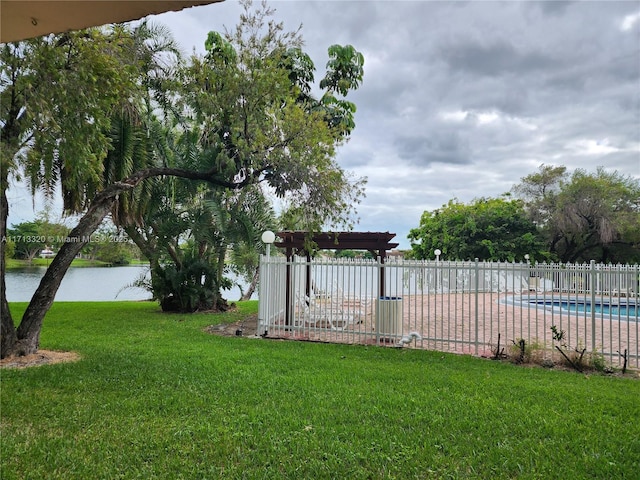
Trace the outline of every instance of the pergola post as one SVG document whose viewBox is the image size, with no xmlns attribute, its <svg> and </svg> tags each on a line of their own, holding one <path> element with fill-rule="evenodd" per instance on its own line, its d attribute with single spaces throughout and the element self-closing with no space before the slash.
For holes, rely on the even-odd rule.
<svg viewBox="0 0 640 480">
<path fill-rule="evenodd" d="M 286 250 L 286 257 L 287 261 L 286 266 L 286 270 L 285 303 L 286 301 L 285 310 L 285 326 L 288 327 L 291 325 L 291 315 L 292 297 L 291 268 L 291 264 L 293 256 L 293 249 L 289 247 Z"/>
<path fill-rule="evenodd" d="M 379 285 L 379 298 L 382 298 L 386 296 L 385 279 L 385 270 L 384 266 L 386 257 L 386 251 L 380 250 L 378 253 L 380 260 Z"/>
</svg>

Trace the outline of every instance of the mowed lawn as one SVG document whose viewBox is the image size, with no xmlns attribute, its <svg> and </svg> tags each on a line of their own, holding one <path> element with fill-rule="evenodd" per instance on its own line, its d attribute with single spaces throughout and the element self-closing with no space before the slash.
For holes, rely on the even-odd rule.
<svg viewBox="0 0 640 480">
<path fill-rule="evenodd" d="M 300 479 L 467 478 L 490 479 L 536 478 L 551 479 L 640 479 L 640 380 L 525 367 L 470 357 L 407 349 L 321 344 L 216 336 L 203 332 L 207 325 L 234 320 L 257 312 L 257 302 L 242 303 L 238 312 L 230 314 L 167 315 L 153 303 L 107 302 L 103 303 L 56 303 L 46 318 L 40 346 L 45 349 L 78 351 L 80 362 L 0 371 L 1 479 L 128 479 L 283 478 Z M 16 319 L 26 305 L 13 304 Z"/>
</svg>

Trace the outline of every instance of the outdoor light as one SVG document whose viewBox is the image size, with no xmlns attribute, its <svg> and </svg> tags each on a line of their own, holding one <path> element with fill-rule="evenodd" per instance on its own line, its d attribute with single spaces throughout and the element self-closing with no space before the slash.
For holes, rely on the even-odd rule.
<svg viewBox="0 0 640 480">
<path fill-rule="evenodd" d="M 435 288 L 436 292 L 438 288 L 438 277 L 440 273 L 438 271 L 439 258 L 441 254 L 442 253 L 440 249 L 436 249 L 434 250 L 434 254 L 436 257 L 437 266 L 436 267 L 435 286 Z"/>
<path fill-rule="evenodd" d="M 270 250 L 271 244 L 273 244 L 275 240 L 275 233 L 271 231 L 268 230 L 264 232 L 263 233 L 261 237 L 262 242 L 266 244 L 266 255 L 268 259 L 270 256 Z"/>
<path fill-rule="evenodd" d="M 261 237 L 262 242 L 266 244 L 273 244 L 275 240 L 275 233 L 271 231 L 264 231 Z"/>
</svg>

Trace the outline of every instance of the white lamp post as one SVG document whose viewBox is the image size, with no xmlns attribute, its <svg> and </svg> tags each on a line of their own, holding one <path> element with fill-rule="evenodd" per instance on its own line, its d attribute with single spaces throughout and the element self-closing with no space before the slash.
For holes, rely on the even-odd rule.
<svg viewBox="0 0 640 480">
<path fill-rule="evenodd" d="M 266 244 L 266 255 L 268 259 L 270 256 L 270 250 L 271 244 L 273 244 L 275 240 L 275 233 L 271 231 L 268 230 L 264 232 L 263 233 L 261 237 L 262 242 Z"/>
<path fill-rule="evenodd" d="M 261 305 L 264 304 L 264 309 L 261 316 L 258 327 L 258 334 L 266 333 L 267 326 L 264 327 L 264 331 L 261 331 L 261 326 L 266 320 L 270 318 L 269 307 L 270 282 L 269 281 L 271 276 L 267 270 L 264 281 L 264 284 L 262 284 L 263 279 L 261 277 L 260 299 Z M 273 244 L 276 236 L 274 232 L 268 230 L 262 233 L 261 239 L 266 245 L 266 254 L 267 264 L 265 265 L 266 269 L 270 270 L 268 263 L 270 256 L 270 250 L 271 244 Z M 261 261 L 261 275 L 263 265 Z"/>
<path fill-rule="evenodd" d="M 438 270 L 439 259 L 441 254 L 442 253 L 440 249 L 436 249 L 434 250 L 434 254 L 436 257 L 436 271 L 435 286 L 435 290 L 437 293 L 438 285 L 439 268 Z"/>
</svg>

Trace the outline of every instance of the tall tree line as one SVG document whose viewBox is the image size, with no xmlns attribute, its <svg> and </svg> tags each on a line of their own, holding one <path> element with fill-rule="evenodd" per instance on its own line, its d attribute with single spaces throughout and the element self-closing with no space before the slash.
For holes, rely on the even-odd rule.
<svg viewBox="0 0 640 480">
<path fill-rule="evenodd" d="M 538 171 L 523 177 L 510 193 L 498 198 L 479 198 L 468 204 L 464 204 L 454 199 L 439 209 L 423 213 L 419 227 L 410 230 L 409 238 L 412 243 L 412 255 L 418 258 L 434 258 L 434 249 L 440 249 L 445 259 L 470 260 L 475 259 L 498 261 L 524 261 L 525 255 L 533 261 L 559 261 L 565 263 L 579 263 L 594 260 L 600 263 L 640 263 L 640 180 L 601 168 L 592 173 L 579 169 L 570 174 L 564 166 L 541 165 Z"/>
</svg>

